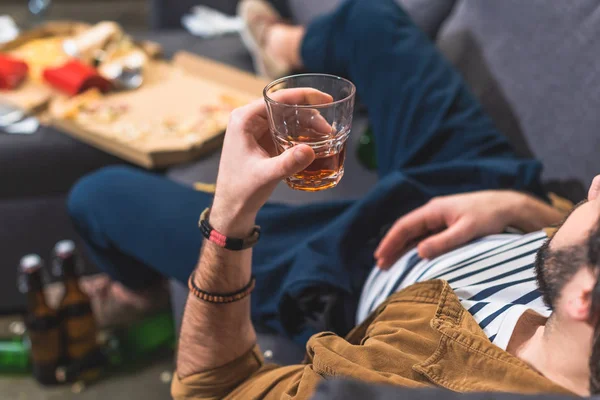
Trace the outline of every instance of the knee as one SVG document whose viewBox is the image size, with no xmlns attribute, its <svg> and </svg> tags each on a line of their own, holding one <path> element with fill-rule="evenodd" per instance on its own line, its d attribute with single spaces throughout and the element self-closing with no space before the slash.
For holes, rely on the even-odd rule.
<svg viewBox="0 0 600 400">
<path fill-rule="evenodd" d="M 410 23 L 411 19 L 398 2 L 397 0 L 349 0 L 347 4 L 349 6 L 348 15 L 353 24 L 362 24 L 376 30 L 378 27 L 385 26 L 388 21 L 398 23 L 398 18 Z"/>
<path fill-rule="evenodd" d="M 397 39 L 395 33 L 400 30 L 404 31 L 408 30 L 410 31 L 416 28 L 410 17 L 398 3 L 397 0 L 350 0 L 345 3 L 346 8 L 345 13 L 347 25 L 351 32 L 350 37 L 357 41 L 357 45 L 360 46 L 360 51 L 369 51 L 380 46 L 385 46 L 388 42 L 393 43 Z"/>
<path fill-rule="evenodd" d="M 86 225 L 92 215 L 97 215 L 102 209 L 112 207 L 115 198 L 124 190 L 121 189 L 129 186 L 128 182 L 132 181 L 142 172 L 132 167 L 124 166 L 110 166 L 85 176 L 78 181 L 71 189 L 67 199 L 67 210 L 71 218 L 79 228 Z"/>
</svg>

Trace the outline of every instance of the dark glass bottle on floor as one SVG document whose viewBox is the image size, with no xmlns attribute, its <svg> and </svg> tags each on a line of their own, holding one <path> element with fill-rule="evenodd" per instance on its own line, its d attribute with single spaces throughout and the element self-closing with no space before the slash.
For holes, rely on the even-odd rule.
<svg viewBox="0 0 600 400">
<path fill-rule="evenodd" d="M 19 288 L 21 292 L 27 295 L 27 309 L 25 317 L 25 323 L 29 340 L 31 344 L 31 358 L 33 375 L 41 384 L 50 385 L 56 383 L 55 372 L 61 356 L 61 344 L 60 323 L 56 312 L 48 306 L 44 295 L 42 275 L 43 261 L 38 255 L 32 254 L 22 257 L 19 268 Z"/>
<path fill-rule="evenodd" d="M 58 312 L 61 322 L 62 336 L 64 345 L 62 358 L 64 364 L 79 363 L 89 355 L 97 350 L 97 327 L 92 310 L 90 299 L 83 291 L 79 284 L 80 275 L 77 264 L 77 256 L 74 242 L 67 239 L 56 244 L 53 259 L 54 263 L 53 270 L 56 277 L 60 278 L 64 285 L 65 291 L 58 307 Z M 78 379 L 93 380 L 100 374 L 99 368 L 93 368 L 82 372 Z"/>
<path fill-rule="evenodd" d="M 359 161 L 365 168 L 369 170 L 373 170 L 377 169 L 376 147 L 375 142 L 375 136 L 373 132 L 371 127 L 368 127 L 359 140 L 359 144 L 357 148 L 357 157 Z"/>
</svg>

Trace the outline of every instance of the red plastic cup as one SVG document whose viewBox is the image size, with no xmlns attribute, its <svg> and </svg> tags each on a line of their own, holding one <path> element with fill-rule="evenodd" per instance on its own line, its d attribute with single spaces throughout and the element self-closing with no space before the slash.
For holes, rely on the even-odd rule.
<svg viewBox="0 0 600 400">
<path fill-rule="evenodd" d="M 72 60 L 59 67 L 53 68 L 48 68 L 43 71 L 43 77 L 50 85 L 70 95 L 74 95 L 85 91 L 91 88 L 96 88 L 103 92 L 109 91 L 112 87 L 112 83 L 100 75 L 96 69 L 77 60 Z"/>
<path fill-rule="evenodd" d="M 28 67 L 26 63 L 13 57 L 4 54 L 0 54 L 0 89 L 7 89 L 9 90 L 14 89 L 20 85 L 27 76 L 28 71 Z"/>
</svg>

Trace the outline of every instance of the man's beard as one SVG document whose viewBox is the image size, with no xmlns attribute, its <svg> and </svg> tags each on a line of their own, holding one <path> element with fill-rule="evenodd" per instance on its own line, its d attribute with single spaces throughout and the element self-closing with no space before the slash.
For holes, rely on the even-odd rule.
<svg viewBox="0 0 600 400">
<path fill-rule="evenodd" d="M 565 286 L 581 268 L 591 268 L 597 277 L 591 296 L 590 320 L 594 325 L 594 331 L 592 341 L 592 352 L 589 359 L 590 379 L 590 391 L 592 395 L 600 393 L 600 276 L 598 272 L 600 268 L 600 222 L 592 229 L 588 238 L 584 243 L 555 250 L 550 248 L 551 238 L 547 240 L 537 253 L 535 264 L 535 270 L 538 287 L 543 296 L 544 301 L 549 308 L 554 310 L 558 299 Z"/>
</svg>

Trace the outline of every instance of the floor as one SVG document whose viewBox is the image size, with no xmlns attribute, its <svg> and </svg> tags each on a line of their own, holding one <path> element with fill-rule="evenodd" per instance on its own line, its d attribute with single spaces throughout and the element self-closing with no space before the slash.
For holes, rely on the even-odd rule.
<svg viewBox="0 0 600 400">
<path fill-rule="evenodd" d="M 95 384 L 88 386 L 77 384 L 53 388 L 43 388 L 32 379 L 27 377 L 0 377 L 0 400 L 102 400 L 106 399 L 117 400 L 131 400 L 135 399 L 154 400 L 170 399 L 170 380 L 172 372 L 172 360 L 163 360 L 135 373 L 118 377 L 109 377 Z"/>
</svg>

